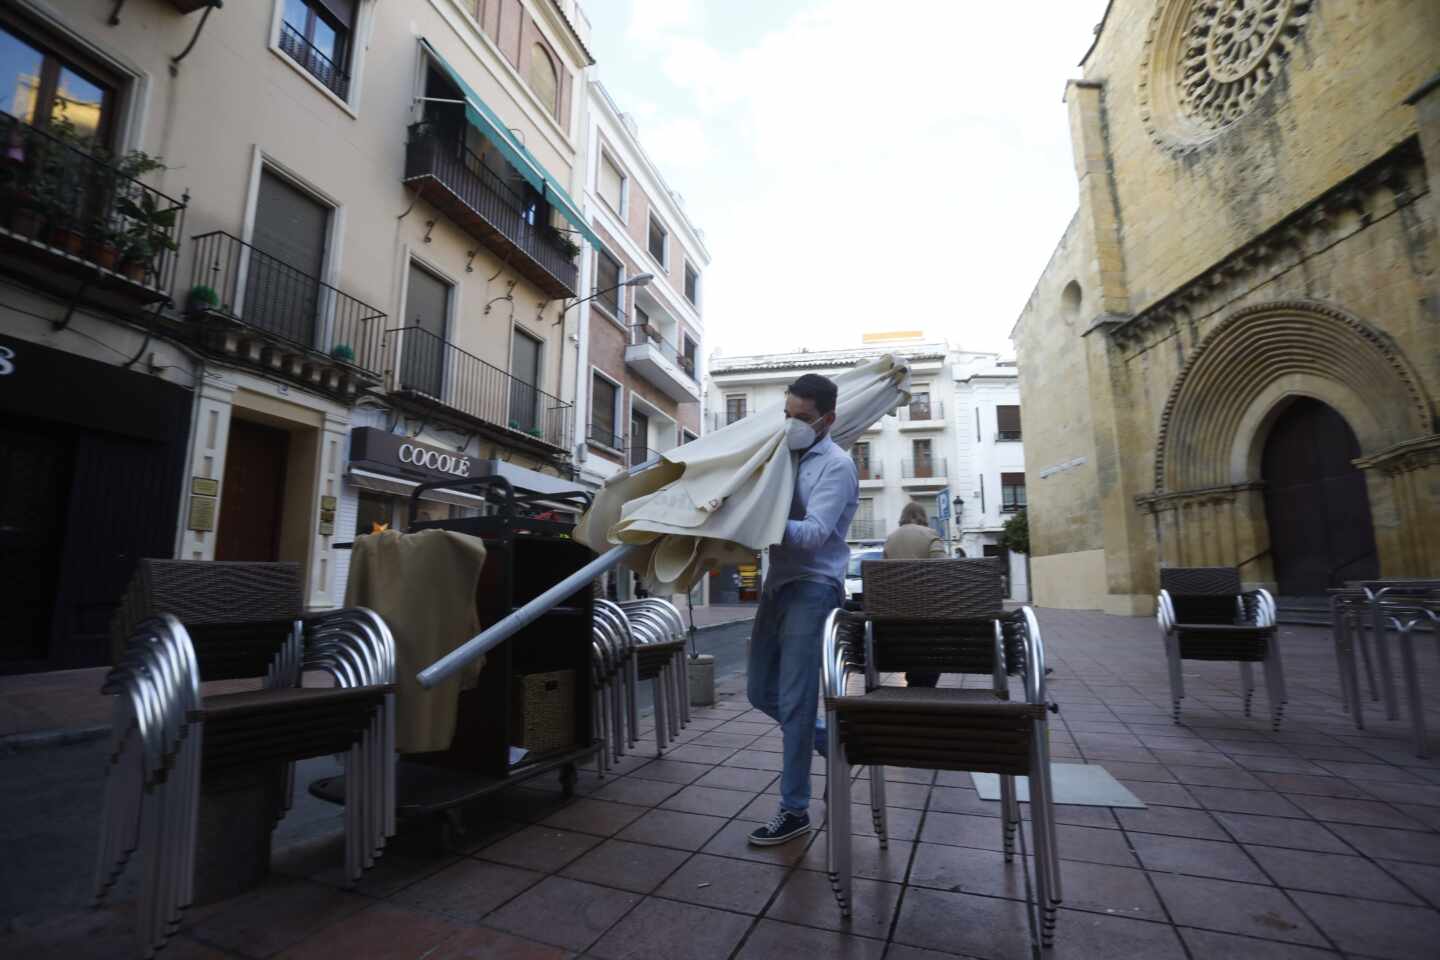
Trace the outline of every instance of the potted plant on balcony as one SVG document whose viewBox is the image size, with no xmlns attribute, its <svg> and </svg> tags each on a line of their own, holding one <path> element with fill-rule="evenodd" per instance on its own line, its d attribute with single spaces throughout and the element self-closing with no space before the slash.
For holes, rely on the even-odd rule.
<svg viewBox="0 0 1440 960">
<path fill-rule="evenodd" d="M 176 251 L 178 246 L 171 234 L 176 222 L 179 210 L 174 207 L 161 207 L 156 195 L 147 191 L 139 195 L 138 201 L 127 196 L 116 197 L 116 208 L 130 223 L 121 246 L 120 271 L 129 278 L 142 283 L 149 277 L 158 274 L 158 261 L 168 252 Z"/>
<path fill-rule="evenodd" d="M 189 292 L 187 299 L 187 313 L 191 319 L 198 319 L 210 310 L 214 310 L 219 303 L 218 295 L 214 289 L 205 285 L 195 285 Z"/>
<path fill-rule="evenodd" d="M 332 349 L 331 356 L 335 361 L 351 364 L 355 363 L 355 352 L 352 346 L 347 343 L 338 343 Z"/>
</svg>

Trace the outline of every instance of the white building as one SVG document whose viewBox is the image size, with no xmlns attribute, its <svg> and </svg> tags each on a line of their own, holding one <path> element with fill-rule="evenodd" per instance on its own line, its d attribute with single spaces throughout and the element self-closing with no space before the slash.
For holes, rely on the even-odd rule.
<svg viewBox="0 0 1440 960">
<path fill-rule="evenodd" d="M 971 557 L 1006 554 L 997 543 L 1005 521 L 1024 503 L 1023 449 L 1019 439 L 1018 391 L 1014 363 L 995 354 L 958 351 L 945 342 L 925 342 L 919 337 L 868 336 L 866 345 L 857 349 L 711 358 L 706 394 L 706 427 L 717 429 L 761 408 L 782 401 L 786 385 L 805 372 L 833 374 L 885 353 L 896 352 L 911 362 L 913 402 L 874 424 L 851 449 L 860 474 L 860 503 L 848 537 L 854 547 L 877 546 L 897 525 L 901 509 L 912 500 L 924 506 L 934 528 L 952 545 Z M 1023 599 L 1026 579 L 1023 557 L 1010 558 L 1011 595 Z"/>
</svg>

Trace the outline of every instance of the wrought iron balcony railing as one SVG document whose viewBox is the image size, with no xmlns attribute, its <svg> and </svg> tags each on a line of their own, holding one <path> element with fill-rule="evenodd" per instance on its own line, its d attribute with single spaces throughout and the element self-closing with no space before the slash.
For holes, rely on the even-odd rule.
<svg viewBox="0 0 1440 960">
<path fill-rule="evenodd" d="M 903 422 L 944 420 L 943 401 L 933 399 L 917 401 L 898 409 L 899 420 Z"/>
<path fill-rule="evenodd" d="M 406 181 L 434 180 L 442 190 L 425 190 L 425 199 L 491 248 L 548 293 L 556 297 L 577 296 L 578 268 L 574 260 L 579 248 L 540 217 L 545 204 L 526 200 L 462 143 L 442 130 L 438 124 L 426 121 L 409 126 L 405 176 Z"/>
<path fill-rule="evenodd" d="M 856 465 L 858 473 L 858 479 L 861 481 L 874 481 L 883 480 L 883 465 L 879 462 L 856 460 Z"/>
<path fill-rule="evenodd" d="M 648 448 L 642 443 L 636 443 L 632 442 L 629 447 L 629 464 L 632 466 L 638 466 L 646 463 L 659 457 L 659 452 Z"/>
<path fill-rule="evenodd" d="M 330 91 L 343 100 L 347 97 L 350 78 L 348 74 L 329 57 L 307 40 L 300 31 L 288 23 L 282 23 L 278 46 Z"/>
<path fill-rule="evenodd" d="M 196 236 L 192 273 L 192 309 L 198 288 L 209 288 L 215 300 L 208 310 L 304 349 L 320 353 L 378 376 L 383 370 L 383 345 L 387 317 L 384 312 L 224 232 L 218 231 Z"/>
<path fill-rule="evenodd" d="M 902 479 L 943 479 L 947 477 L 946 459 L 942 457 L 908 459 L 902 461 Z"/>
<path fill-rule="evenodd" d="M 390 330 L 393 379 L 391 390 L 431 399 L 473 419 L 529 437 L 564 451 L 570 449 L 574 433 L 574 407 L 558 398 L 459 348 L 454 344 L 422 328 L 414 326 Z"/>
<path fill-rule="evenodd" d="M 53 132 L 28 125 L 8 113 L 0 112 L 0 224 L 15 248 L 105 280 L 115 287 L 130 287 L 137 300 L 164 300 L 171 290 L 188 195 L 179 201 L 139 181 L 136 177 L 157 168 L 157 162 L 136 153 L 112 158 L 63 128 Z"/>
<path fill-rule="evenodd" d="M 666 339 L 652 326 L 646 323 L 638 323 L 629 325 L 630 334 L 629 345 L 634 346 L 650 346 L 659 352 L 694 380 L 695 374 L 695 363 L 693 358 L 684 354 L 672 343 Z"/>
<path fill-rule="evenodd" d="M 616 451 L 624 449 L 625 439 L 622 435 L 601 423 L 591 423 L 588 429 L 587 436 L 588 441 Z"/>
<path fill-rule="evenodd" d="M 995 436 L 996 442 L 1011 442 L 1022 441 L 1022 430 L 999 430 Z"/>
</svg>

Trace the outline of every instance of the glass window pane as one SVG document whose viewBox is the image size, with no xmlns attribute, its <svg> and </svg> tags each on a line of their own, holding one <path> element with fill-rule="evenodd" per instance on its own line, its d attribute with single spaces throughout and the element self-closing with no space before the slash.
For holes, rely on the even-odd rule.
<svg viewBox="0 0 1440 960">
<path fill-rule="evenodd" d="M 66 68 L 62 68 L 59 73 L 59 79 L 51 113 L 51 122 L 70 121 L 78 135 L 92 140 L 100 130 L 105 93 L 104 89 Z"/>
<path fill-rule="evenodd" d="M 308 5 L 302 0 L 286 0 L 283 17 L 285 23 L 291 27 L 303 37 L 305 35 L 310 13 Z"/>
<path fill-rule="evenodd" d="M 28 123 L 33 123 L 35 119 L 35 102 L 38 92 L 43 55 L 20 39 L 7 31 L 0 29 L 0 109 Z"/>
<path fill-rule="evenodd" d="M 311 41 L 314 47 L 335 66 L 339 66 L 341 61 L 339 41 L 339 32 L 318 15 L 315 19 L 313 36 Z"/>
</svg>

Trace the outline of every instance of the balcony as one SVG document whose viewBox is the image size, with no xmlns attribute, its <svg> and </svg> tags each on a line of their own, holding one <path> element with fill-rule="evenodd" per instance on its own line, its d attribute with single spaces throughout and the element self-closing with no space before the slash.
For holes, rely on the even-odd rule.
<svg viewBox="0 0 1440 960">
<path fill-rule="evenodd" d="M 883 464 L 857 460 L 856 465 L 860 484 L 862 488 L 871 488 L 884 486 Z"/>
<path fill-rule="evenodd" d="M 231 358 L 244 361 L 339 394 L 352 394 L 362 386 L 379 383 L 384 367 L 384 340 L 387 318 L 386 313 L 222 231 L 195 236 L 188 313 L 195 322 L 184 326 L 202 332 L 202 346 Z"/>
<path fill-rule="evenodd" d="M 178 201 L 136 180 L 146 170 L 144 161 L 134 153 L 112 160 L 86 151 L 75 138 L 52 135 L 0 111 L 0 142 L 6 146 L 0 157 L 0 268 L 32 285 L 65 297 L 69 301 L 132 314 L 170 298 L 187 197 Z"/>
<path fill-rule="evenodd" d="M 625 353 L 625 362 L 638 373 L 676 402 L 697 402 L 700 398 L 700 388 L 693 374 L 694 362 L 647 324 L 634 324 L 629 327 L 629 341 Z"/>
<path fill-rule="evenodd" d="M 628 448 L 627 461 L 631 467 L 639 466 L 659 458 L 660 452 L 647 447 L 642 443 L 636 443 L 632 442 Z"/>
<path fill-rule="evenodd" d="M 623 451 L 625 442 L 624 437 L 610 428 L 602 424 L 592 423 L 587 429 L 587 442 L 610 451 Z"/>
<path fill-rule="evenodd" d="M 938 400 L 921 400 L 902 407 L 897 410 L 900 430 L 910 430 L 943 429 L 945 425 L 943 402 Z"/>
<path fill-rule="evenodd" d="M 464 145 L 443 137 L 433 123 L 425 122 L 409 127 L 404 182 L 415 184 L 427 201 L 476 238 L 552 299 L 577 296 L 578 269 L 574 261 L 579 249 L 550 225 L 537 222 L 537 210 Z"/>
<path fill-rule="evenodd" d="M 349 74 L 312 44 L 289 23 L 282 22 L 278 47 L 329 90 L 343 101 L 348 97 Z"/>
<path fill-rule="evenodd" d="M 902 460 L 902 487 L 943 487 L 948 481 L 946 460 L 942 457 L 924 458 Z"/>
<path fill-rule="evenodd" d="M 868 521 L 856 519 L 852 521 L 846 539 L 850 541 L 885 540 L 885 535 L 882 524 L 872 520 Z"/>
<path fill-rule="evenodd" d="M 995 442 L 1022 442 L 1022 432 L 1019 430 L 1000 430 L 995 435 Z"/>
<path fill-rule="evenodd" d="M 389 358 L 392 394 L 424 406 L 442 406 L 476 424 L 490 435 L 506 441 L 530 444 L 549 456 L 570 449 L 574 433 L 574 407 L 418 326 L 389 331 Z"/>
</svg>

